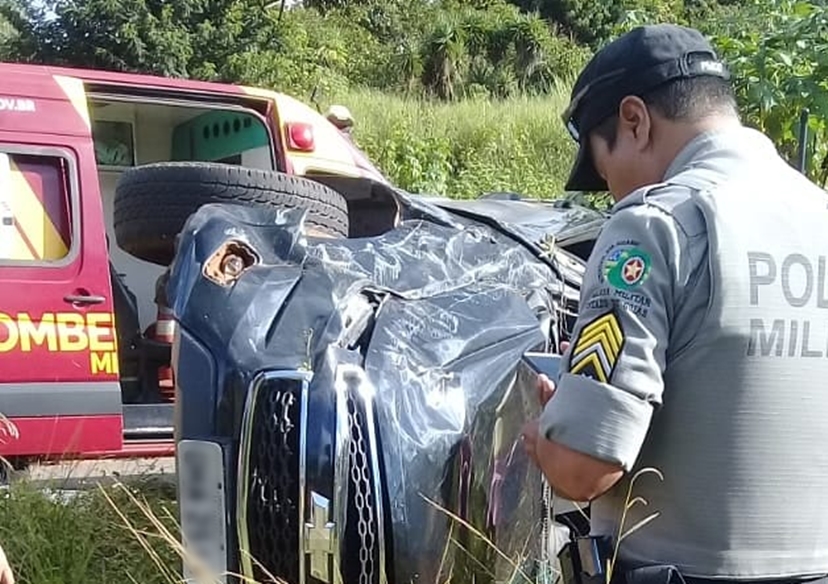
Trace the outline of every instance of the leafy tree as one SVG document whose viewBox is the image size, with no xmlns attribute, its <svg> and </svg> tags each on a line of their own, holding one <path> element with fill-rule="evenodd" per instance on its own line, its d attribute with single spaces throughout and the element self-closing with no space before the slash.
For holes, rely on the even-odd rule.
<svg viewBox="0 0 828 584">
<path fill-rule="evenodd" d="M 10 22 L 4 17 L 0 15 L 0 44 L 7 42 L 12 37 L 16 34 L 16 31 Z"/>
<path fill-rule="evenodd" d="M 823 185 L 828 177 L 828 51 L 828 12 L 825 0 L 808 1 L 786 0 L 749 0 L 728 18 L 719 21 L 713 34 L 716 43 L 733 71 L 740 107 L 746 122 L 767 133 L 789 160 L 795 161 L 798 148 L 798 119 L 804 108 L 810 112 L 808 125 L 812 138 L 807 155 L 808 175 Z"/>
<path fill-rule="evenodd" d="M 19 32 L 5 43 L 4 52 L 19 61 L 80 66 L 127 71 L 149 72 L 168 76 L 224 79 L 222 67 L 230 57 L 251 47 L 271 42 L 274 26 L 268 26 L 276 17 L 273 10 L 266 9 L 264 1 L 220 0 L 177 0 L 173 2 L 158 0 L 54 0 L 37 3 L 13 4 L 7 0 L 0 5 L 0 12 Z"/>
<path fill-rule="evenodd" d="M 738 0 L 604 0 L 600 2 L 589 0 L 512 0 L 514 4 L 529 12 L 536 12 L 554 23 L 566 32 L 572 35 L 580 42 L 596 48 L 630 27 L 641 23 L 668 22 L 683 24 L 702 21 L 712 16 L 722 5 L 739 4 Z"/>
<path fill-rule="evenodd" d="M 572 34 L 578 41 L 588 45 L 597 46 L 611 35 L 612 27 L 622 18 L 624 1 L 619 0 L 606 0 L 602 2 L 593 2 L 589 0 L 516 0 L 516 4 L 525 10 L 535 12 L 555 23 L 568 33 Z"/>
<path fill-rule="evenodd" d="M 557 81 L 571 76 L 583 63 L 586 52 L 566 38 L 556 35 L 551 28 L 536 16 L 522 14 L 512 6 L 492 1 L 485 10 L 466 7 L 444 14 L 425 35 L 420 50 L 423 86 L 436 95 L 445 99 L 480 94 L 503 97 L 520 93 L 542 93 L 550 91 Z"/>
<path fill-rule="evenodd" d="M 227 77 L 235 81 L 258 86 L 270 87 L 306 98 L 314 92 L 320 100 L 325 94 L 337 93 L 353 85 L 369 86 L 373 84 L 383 85 L 390 56 L 390 49 L 361 27 L 343 23 L 345 16 L 334 11 L 324 16 L 312 9 L 292 9 L 284 14 L 272 42 L 266 45 L 252 46 L 229 57 L 224 70 Z"/>
</svg>

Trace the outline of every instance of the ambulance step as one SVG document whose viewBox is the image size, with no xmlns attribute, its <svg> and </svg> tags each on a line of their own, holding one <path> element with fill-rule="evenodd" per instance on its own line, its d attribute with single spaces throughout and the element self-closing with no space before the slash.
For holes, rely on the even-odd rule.
<svg viewBox="0 0 828 584">
<path fill-rule="evenodd" d="M 124 438 L 128 440 L 133 439 L 154 439 L 173 438 L 173 428 L 174 404 L 124 404 L 123 409 Z"/>
</svg>

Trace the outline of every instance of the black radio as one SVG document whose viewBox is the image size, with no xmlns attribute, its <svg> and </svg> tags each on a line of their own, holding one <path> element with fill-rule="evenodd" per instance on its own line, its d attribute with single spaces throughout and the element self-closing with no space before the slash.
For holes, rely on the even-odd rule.
<svg viewBox="0 0 828 584">
<path fill-rule="evenodd" d="M 608 584 L 607 579 L 609 563 L 612 556 L 611 538 L 604 536 L 573 536 L 558 554 L 562 576 L 562 584 Z"/>
</svg>

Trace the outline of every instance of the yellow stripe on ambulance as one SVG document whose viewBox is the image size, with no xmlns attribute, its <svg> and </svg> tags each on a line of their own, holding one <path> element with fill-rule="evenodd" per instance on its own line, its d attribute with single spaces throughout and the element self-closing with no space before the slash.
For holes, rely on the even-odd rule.
<svg viewBox="0 0 828 584">
<path fill-rule="evenodd" d="M 38 260 L 57 260 L 66 256 L 68 249 L 58 230 L 52 222 L 42 203 L 24 175 L 15 164 L 11 161 L 10 186 L 10 192 L 14 194 L 14 199 L 11 203 L 14 217 L 30 241 L 39 257 L 31 258 Z"/>
</svg>

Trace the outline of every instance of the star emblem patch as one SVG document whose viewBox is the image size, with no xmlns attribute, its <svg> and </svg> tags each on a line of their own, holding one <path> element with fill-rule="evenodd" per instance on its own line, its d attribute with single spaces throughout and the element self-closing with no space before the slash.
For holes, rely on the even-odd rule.
<svg viewBox="0 0 828 584">
<path fill-rule="evenodd" d="M 614 250 L 605 257 L 602 267 L 602 274 L 605 280 L 613 287 L 626 290 L 639 286 L 646 280 L 650 273 L 651 262 L 649 254 L 636 247 Z"/>
</svg>

